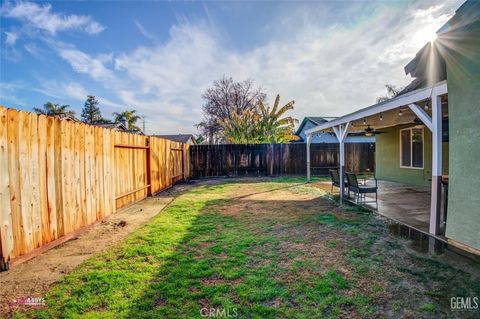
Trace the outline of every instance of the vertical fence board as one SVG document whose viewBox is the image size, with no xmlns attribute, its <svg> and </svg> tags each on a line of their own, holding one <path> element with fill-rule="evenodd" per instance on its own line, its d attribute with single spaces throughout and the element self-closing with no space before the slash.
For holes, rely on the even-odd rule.
<svg viewBox="0 0 480 319">
<path fill-rule="evenodd" d="M 33 197 L 33 191 L 31 188 L 31 170 L 29 169 L 31 162 L 30 151 L 31 147 L 30 124 L 28 113 L 21 111 L 19 113 L 19 137 L 21 142 L 19 144 L 19 168 L 20 174 L 19 174 L 21 194 L 21 212 L 20 217 L 21 221 L 20 226 L 22 230 L 22 235 L 25 239 L 24 245 L 21 249 L 22 253 L 32 250 L 34 248 L 33 244 L 34 240 L 33 235 L 32 215 L 31 213 Z"/>
<path fill-rule="evenodd" d="M 19 133 L 19 113 L 14 110 L 8 109 L 7 114 L 8 154 L 8 164 L 11 208 L 12 216 L 12 222 L 13 226 L 12 229 L 14 240 L 14 250 L 13 255 L 16 256 L 23 254 L 23 248 L 25 245 L 25 238 L 23 234 L 23 222 L 21 214 L 22 201 L 21 200 L 20 174 Z"/>
<path fill-rule="evenodd" d="M 46 184 L 47 192 L 47 212 L 50 237 L 50 241 L 58 238 L 57 227 L 57 195 L 55 187 L 55 169 L 58 164 L 55 160 L 55 119 L 51 117 L 47 117 L 47 121 L 46 156 L 46 176 L 47 186 Z"/>
<path fill-rule="evenodd" d="M 38 213 L 41 218 L 41 242 L 44 243 L 50 242 L 52 240 L 50 221 L 48 210 L 48 203 L 47 192 L 48 188 L 47 181 L 47 124 L 48 122 L 46 116 L 42 115 L 37 117 L 38 125 L 38 157 L 39 169 L 38 173 L 39 179 L 38 185 L 39 193 L 39 209 Z"/>
<path fill-rule="evenodd" d="M 0 106 L 0 173 L 1 171 L 0 180 L 0 232 L 1 252 L 0 256 L 6 261 L 14 257 L 14 239 L 13 228 L 12 209 L 10 201 L 10 196 L 8 154 L 8 127 L 7 110 Z"/>
<path fill-rule="evenodd" d="M 175 181 L 190 177 L 189 146 L 154 137 L 148 137 L 110 130 L 67 120 L 0 107 L 0 200 L 0 257 L 7 261 L 31 252 L 35 249 L 114 213 L 116 209 L 146 197 L 149 191 L 146 186 L 150 183 L 151 192 L 155 193 L 171 186 Z M 116 147 L 117 143 L 127 147 Z"/>
</svg>

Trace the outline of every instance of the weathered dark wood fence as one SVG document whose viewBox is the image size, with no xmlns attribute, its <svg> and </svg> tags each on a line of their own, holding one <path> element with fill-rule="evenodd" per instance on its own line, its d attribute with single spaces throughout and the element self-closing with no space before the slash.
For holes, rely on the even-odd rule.
<svg viewBox="0 0 480 319">
<path fill-rule="evenodd" d="M 214 145 L 199 145 L 190 147 L 190 172 L 192 178 L 219 176 L 266 175 L 297 175 L 306 174 L 306 145 L 302 143 L 293 143 L 291 144 L 260 144 L 252 145 L 236 144 Z M 346 147 L 346 163 L 347 171 L 357 172 L 374 171 L 374 161 L 375 143 L 348 143 Z M 339 146 L 333 143 L 326 143 L 322 144 L 311 144 L 311 175 L 327 175 L 329 169 L 338 167 L 339 160 L 338 156 Z"/>
</svg>

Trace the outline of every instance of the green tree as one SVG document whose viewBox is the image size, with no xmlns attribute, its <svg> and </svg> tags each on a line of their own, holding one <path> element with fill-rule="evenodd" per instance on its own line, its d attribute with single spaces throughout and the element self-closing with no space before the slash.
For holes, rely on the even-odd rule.
<svg viewBox="0 0 480 319">
<path fill-rule="evenodd" d="M 261 115 L 259 125 L 262 136 L 262 140 L 267 143 L 286 143 L 299 138 L 294 135 L 294 130 L 295 124 L 299 121 L 289 116 L 287 117 L 283 117 L 288 110 L 293 110 L 295 101 L 291 101 L 279 108 L 280 96 L 277 94 L 272 110 L 261 101 L 258 102 L 259 111 Z"/>
<path fill-rule="evenodd" d="M 294 100 L 279 108 L 280 96 L 278 94 L 272 109 L 261 101 L 258 102 L 257 109 L 248 109 L 241 112 L 236 112 L 232 113 L 230 118 L 218 122 L 222 129 L 225 139 L 231 143 L 240 144 L 277 143 L 286 143 L 299 138 L 293 134 L 294 132 L 294 126 L 297 120 L 290 117 L 284 117 L 285 113 L 293 109 Z"/>
<path fill-rule="evenodd" d="M 127 111 L 119 112 L 115 112 L 113 113 L 114 121 L 117 122 L 122 122 L 124 119 L 126 123 L 129 130 L 140 130 L 140 129 L 136 124 L 141 118 L 141 116 L 137 115 L 137 111 L 135 110 L 125 110 Z"/>
<path fill-rule="evenodd" d="M 86 123 L 91 124 L 99 122 L 103 122 L 104 120 L 101 114 L 101 111 L 99 107 L 99 102 L 96 98 L 96 97 L 92 95 L 88 95 L 83 108 L 81 116 L 82 120 Z"/>
<path fill-rule="evenodd" d="M 263 139 L 260 123 L 260 116 L 258 112 L 251 110 L 243 110 L 241 113 L 236 111 L 233 112 L 228 119 L 221 120 L 218 122 L 222 130 L 225 140 L 235 144 L 255 144 L 262 143 Z"/>
<path fill-rule="evenodd" d="M 51 116 L 56 116 L 63 115 L 74 116 L 75 112 L 70 110 L 67 110 L 71 107 L 68 105 L 63 105 L 55 104 L 51 102 L 48 102 L 44 104 L 42 108 L 33 108 L 33 109 L 37 114 L 41 114 Z"/>
</svg>

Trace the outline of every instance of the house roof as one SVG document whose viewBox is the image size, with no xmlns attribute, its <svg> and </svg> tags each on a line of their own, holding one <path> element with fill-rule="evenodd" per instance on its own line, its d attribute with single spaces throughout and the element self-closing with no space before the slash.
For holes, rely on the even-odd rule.
<svg viewBox="0 0 480 319">
<path fill-rule="evenodd" d="M 54 115 L 54 117 L 56 117 L 60 119 L 61 120 L 65 120 L 69 121 L 69 120 L 74 122 L 81 123 L 81 121 L 73 115 L 71 114 L 67 114 L 66 113 L 62 114 Z"/>
<path fill-rule="evenodd" d="M 317 126 L 328 121 L 330 119 L 334 119 L 334 117 L 314 117 L 310 116 L 304 118 L 299 127 L 295 133 L 295 135 L 299 136 L 307 122 L 310 122 Z"/>
<path fill-rule="evenodd" d="M 191 139 L 195 142 L 195 137 L 191 134 L 175 134 L 171 135 L 154 135 L 154 136 L 170 140 L 175 142 L 186 143 Z"/>
<path fill-rule="evenodd" d="M 133 134 L 146 135 L 140 130 L 130 130 L 121 122 L 116 122 L 114 123 L 95 123 L 92 125 L 96 126 L 109 129 L 113 129 L 119 131 L 125 132 Z"/>
</svg>

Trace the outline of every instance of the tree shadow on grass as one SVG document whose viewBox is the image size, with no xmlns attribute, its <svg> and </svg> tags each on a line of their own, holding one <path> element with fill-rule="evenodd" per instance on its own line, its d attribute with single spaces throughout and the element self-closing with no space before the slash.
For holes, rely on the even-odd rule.
<svg viewBox="0 0 480 319">
<path fill-rule="evenodd" d="M 81 315 L 94 318 L 199 318 L 213 310 L 217 315 L 237 315 L 242 318 L 304 318 L 351 316 L 372 317 L 380 304 L 384 312 L 393 310 L 393 301 L 383 294 L 390 289 L 396 289 L 397 296 L 437 304 L 435 297 L 421 295 L 428 286 L 442 297 L 448 293 L 448 282 L 455 282 L 458 288 L 455 293 L 473 293 L 466 288 L 469 277 L 446 265 L 430 282 L 417 276 L 426 272 L 429 264 L 408 257 L 400 246 L 391 245 L 387 229 L 363 212 L 339 210 L 332 203 L 312 195 L 303 197 L 302 192 L 289 185 L 279 187 L 258 185 L 236 184 L 203 185 L 185 192 L 149 223 L 141 228 L 115 249 L 91 259 L 67 277 L 49 295 L 47 301 L 52 304 L 50 310 L 38 313 L 38 317 L 77 317 Z M 415 293 L 410 291 L 411 287 L 399 287 L 389 280 L 420 281 Z M 300 195 L 298 199 L 281 198 L 287 192 Z M 240 188 L 249 186 L 254 190 L 246 192 Z M 274 198 L 270 195 L 276 191 L 281 193 Z M 404 268 L 395 270 L 399 262 Z M 409 310 L 412 305 L 400 304 Z M 430 316 L 440 315 L 436 310 Z M 402 269 L 413 270 L 406 274 Z"/>
</svg>

